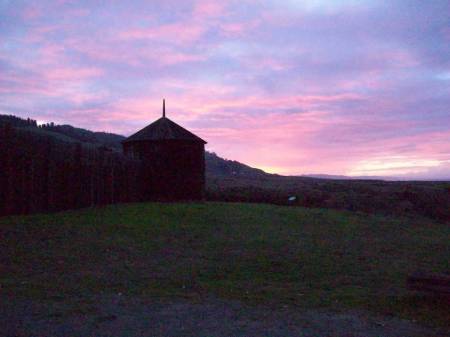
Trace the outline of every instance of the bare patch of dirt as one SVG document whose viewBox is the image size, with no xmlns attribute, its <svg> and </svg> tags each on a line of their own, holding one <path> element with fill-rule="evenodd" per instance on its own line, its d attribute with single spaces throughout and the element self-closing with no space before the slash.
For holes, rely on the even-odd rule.
<svg viewBox="0 0 450 337">
<path fill-rule="evenodd" d="M 49 301 L 25 300 L 10 300 L 0 297 L 0 323 L 2 336 L 20 337 L 43 336 L 49 337 L 64 336 L 83 337 L 87 336 L 106 337 L 133 336 L 197 336 L 220 337 L 256 336 L 353 337 L 381 337 L 448 336 L 450 332 L 421 326 L 416 323 L 392 317 L 383 317 L 360 311 L 336 312 L 316 310 L 296 310 L 290 307 L 277 308 L 262 306 L 249 306 L 237 301 L 223 300 L 211 297 L 193 300 L 168 298 L 137 298 L 118 294 L 113 296 L 105 295 L 77 301 L 67 301 L 63 299 Z"/>
</svg>

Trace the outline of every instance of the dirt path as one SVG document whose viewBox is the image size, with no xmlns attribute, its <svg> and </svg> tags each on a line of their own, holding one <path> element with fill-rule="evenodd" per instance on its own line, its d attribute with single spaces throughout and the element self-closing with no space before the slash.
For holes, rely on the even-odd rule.
<svg viewBox="0 0 450 337">
<path fill-rule="evenodd" d="M 61 301 L 39 303 L 28 301 L 10 301 L 1 297 L 0 310 L 0 336 L 34 337 L 73 336 L 87 337 L 150 336 L 203 336 L 207 337 L 224 336 L 228 337 L 251 336 L 296 336 L 329 337 L 333 336 L 346 337 L 370 337 L 449 336 L 448 332 L 438 331 L 422 327 L 412 322 L 386 317 L 375 317 L 363 312 L 335 313 L 315 310 L 297 311 L 291 308 L 272 309 L 267 307 L 249 307 L 237 301 L 227 301 L 214 298 L 208 298 L 201 301 L 191 301 L 183 299 L 157 300 L 145 300 L 116 295 L 112 297 L 105 296 L 69 305 Z"/>
</svg>

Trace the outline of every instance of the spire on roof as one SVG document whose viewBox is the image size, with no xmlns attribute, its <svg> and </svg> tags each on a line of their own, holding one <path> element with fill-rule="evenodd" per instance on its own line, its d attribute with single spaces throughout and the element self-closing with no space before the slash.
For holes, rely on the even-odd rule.
<svg viewBox="0 0 450 337">
<path fill-rule="evenodd" d="M 166 116 L 165 109 L 165 99 L 163 99 L 163 118 L 167 117 Z"/>
</svg>

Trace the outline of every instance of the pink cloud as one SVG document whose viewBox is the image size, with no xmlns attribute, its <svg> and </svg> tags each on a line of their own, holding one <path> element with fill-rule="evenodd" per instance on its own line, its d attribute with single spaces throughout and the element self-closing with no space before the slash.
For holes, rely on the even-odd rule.
<svg viewBox="0 0 450 337">
<path fill-rule="evenodd" d="M 199 1 L 196 1 L 192 15 L 196 19 L 203 19 L 212 17 L 216 17 L 224 14 L 225 9 L 227 1 L 223 1 L 207 0 L 203 0 Z"/>
<path fill-rule="evenodd" d="M 317 96 L 269 98 L 263 97 L 243 97 L 232 100 L 226 97 L 227 93 L 219 87 L 208 88 L 217 95 L 199 94 L 193 96 L 192 91 L 188 94 L 175 97 L 168 100 L 168 113 L 169 117 L 194 131 L 209 142 L 209 148 L 229 158 L 233 158 L 258 167 L 284 167 L 285 171 L 305 162 L 311 162 L 310 156 L 317 156 L 317 146 L 311 147 L 317 134 L 326 126 L 332 125 L 333 121 L 327 122 L 328 112 L 312 110 L 301 114 L 288 115 L 278 112 L 275 108 L 296 106 L 300 104 L 312 104 L 319 102 L 333 102 L 356 97 L 352 95 Z M 159 117 L 161 108 L 159 98 L 149 97 L 141 100 L 132 99 L 119 102 L 115 105 L 114 110 L 117 114 L 109 118 L 141 120 L 141 127 Z M 212 111 L 218 111 L 218 118 L 215 123 L 229 125 L 226 127 L 214 126 L 198 127 L 194 125 L 204 117 L 209 117 Z M 246 114 L 246 110 L 255 106 L 261 106 L 273 108 L 274 112 L 263 116 L 259 115 L 253 116 Z M 308 163 L 303 173 L 319 168 Z M 224 108 L 228 112 L 221 112 Z M 134 131 L 128 129 L 129 134 Z M 221 100 L 218 96 L 224 96 Z"/>
<path fill-rule="evenodd" d="M 176 23 L 172 24 L 169 24 L 140 29 L 140 28 L 126 30 L 119 33 L 118 38 L 125 40 L 138 40 L 142 39 L 149 40 L 155 40 L 161 42 L 169 41 L 176 44 L 184 44 L 191 43 L 199 39 L 205 33 L 205 27 L 199 24 L 183 23 Z"/>
<path fill-rule="evenodd" d="M 42 16 L 42 9 L 38 8 L 36 5 L 32 5 L 25 8 L 22 13 L 23 18 L 27 21 L 33 20 Z"/>
<path fill-rule="evenodd" d="M 257 28 L 260 23 L 260 21 L 255 21 L 243 23 L 241 22 L 228 23 L 220 25 L 220 27 L 225 36 L 229 38 L 230 37 L 243 37 L 249 34 L 254 30 Z"/>
<path fill-rule="evenodd" d="M 100 76 L 104 73 L 102 69 L 90 67 L 82 68 L 58 67 L 60 68 L 55 68 L 45 71 L 45 75 L 48 80 L 54 80 L 61 81 L 59 80 L 68 81 L 74 81 L 87 79 Z"/>
<path fill-rule="evenodd" d="M 159 55 L 158 59 L 160 64 L 165 65 L 171 65 L 184 63 L 189 62 L 195 62 L 205 60 L 205 56 L 199 55 L 195 55 L 182 53 L 172 52 L 173 53 L 169 52 L 168 53 L 163 55 Z"/>
<path fill-rule="evenodd" d="M 450 158 L 448 125 L 447 64 L 449 30 L 445 25 L 444 6 L 424 1 L 419 12 L 415 6 L 395 4 L 350 8 L 345 11 L 310 10 L 280 2 L 194 0 L 187 2 L 170 0 L 162 2 L 114 1 L 107 6 L 98 1 L 80 1 L 38 2 L 25 6 L 10 0 L 5 8 L 7 19 L 2 24 L 0 56 L 0 92 L 3 110 L 12 111 L 39 111 L 40 119 L 129 134 L 160 117 L 162 96 L 167 99 L 169 117 L 208 140 L 208 148 L 228 158 L 281 173 L 350 173 L 361 167 L 377 170 L 386 162 L 392 170 L 405 169 L 429 170 L 424 166 L 436 164 L 435 170 L 447 168 L 443 163 Z"/>
<path fill-rule="evenodd" d="M 45 25 L 41 25 L 33 26 L 28 30 L 27 30 L 26 34 L 22 39 L 24 43 L 46 43 L 47 38 L 48 40 L 48 35 L 62 30 L 63 29 L 64 29 L 62 25 L 51 24 L 47 24 Z"/>
<path fill-rule="evenodd" d="M 50 91 L 48 85 L 35 76 L 22 76 L 21 78 L 19 74 L 10 73 L 2 74 L 2 78 L 0 80 L 0 93 L 9 94 L 19 95 L 28 94 L 45 94 Z"/>
</svg>

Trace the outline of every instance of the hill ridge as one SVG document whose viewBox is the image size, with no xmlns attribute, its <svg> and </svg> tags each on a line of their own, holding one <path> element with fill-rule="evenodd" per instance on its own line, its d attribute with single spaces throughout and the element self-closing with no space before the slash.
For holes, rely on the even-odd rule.
<svg viewBox="0 0 450 337">
<path fill-rule="evenodd" d="M 98 132 L 72 126 L 68 124 L 58 125 L 52 122 L 39 125 L 35 120 L 28 118 L 26 119 L 11 115 L 0 115 L 0 126 L 8 124 L 13 127 L 24 129 L 31 132 L 37 132 L 46 134 L 51 137 L 68 142 L 78 142 L 96 146 L 103 146 L 118 152 L 122 152 L 122 147 L 121 142 L 127 138 L 122 135 L 106 132 Z M 247 165 L 234 160 L 229 160 L 221 157 L 213 152 L 205 151 L 206 174 L 223 177 L 227 176 L 234 177 L 259 178 L 263 176 L 270 176 L 272 175 L 261 170 Z"/>
</svg>

